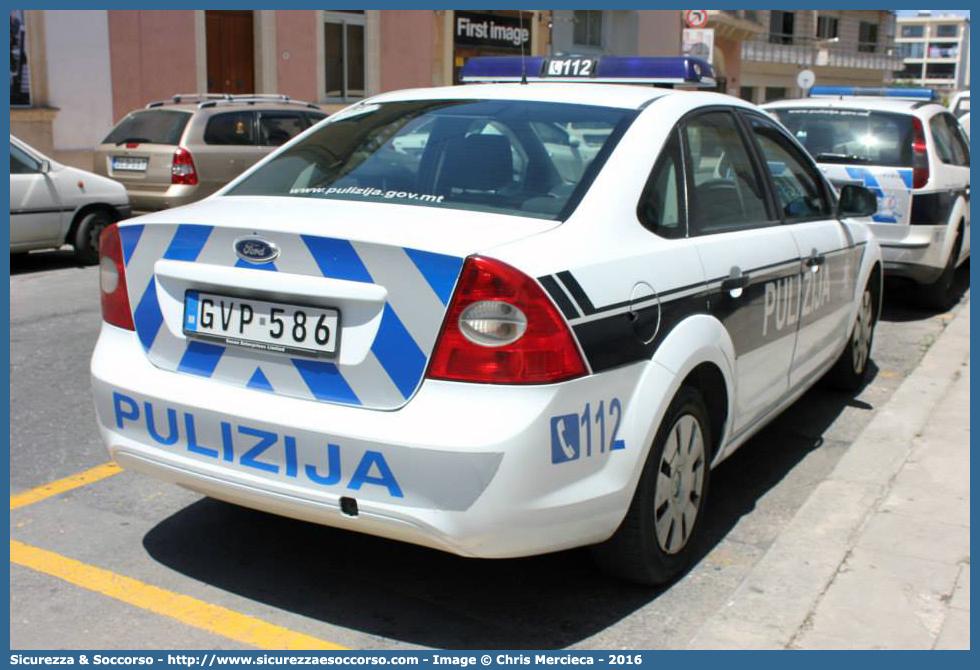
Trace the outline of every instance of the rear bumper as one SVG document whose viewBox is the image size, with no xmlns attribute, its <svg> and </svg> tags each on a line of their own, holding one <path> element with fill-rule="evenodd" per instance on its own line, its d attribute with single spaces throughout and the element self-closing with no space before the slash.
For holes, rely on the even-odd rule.
<svg viewBox="0 0 980 670">
<path fill-rule="evenodd" d="M 132 209 L 143 211 L 152 211 L 171 208 L 192 203 L 205 197 L 208 193 L 197 185 L 193 186 L 185 185 L 173 185 L 163 191 L 139 189 L 139 184 L 125 184 Z"/>
<path fill-rule="evenodd" d="M 871 227 L 880 244 L 886 275 L 907 277 L 919 283 L 926 284 L 936 281 L 944 268 L 946 260 L 946 225 L 921 225 L 903 226 L 892 224 L 872 224 Z"/>
<path fill-rule="evenodd" d="M 532 555 L 599 542 L 609 537 L 619 525 L 631 500 L 648 428 L 631 415 L 628 399 L 646 365 L 637 365 L 560 384 L 529 387 L 497 387 L 426 380 L 411 402 L 398 411 L 377 411 L 290 398 L 157 368 L 148 361 L 135 333 L 104 324 L 92 361 L 92 382 L 100 430 L 112 457 L 121 465 L 226 501 L 290 517 L 432 547 L 461 555 L 487 558 Z M 607 411 L 612 398 L 619 398 L 621 416 L 607 414 L 602 430 L 593 425 L 590 454 L 586 454 L 585 436 L 575 459 L 556 459 L 552 433 L 556 418 L 569 417 L 575 423 L 588 402 L 593 415 L 602 400 Z M 355 498 L 358 512 L 354 517 L 341 511 L 341 498 Z M 614 423 L 623 446 L 610 451 Z"/>
</svg>

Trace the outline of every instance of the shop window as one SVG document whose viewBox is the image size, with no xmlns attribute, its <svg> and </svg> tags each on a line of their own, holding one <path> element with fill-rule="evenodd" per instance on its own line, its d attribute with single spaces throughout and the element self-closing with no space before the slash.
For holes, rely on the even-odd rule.
<svg viewBox="0 0 980 670">
<path fill-rule="evenodd" d="M 755 102 L 755 87 L 751 86 L 741 86 L 740 88 L 739 97 L 744 100 L 750 102 Z"/>
<path fill-rule="evenodd" d="M 592 46 L 601 48 L 602 44 L 601 34 L 602 32 L 602 12 L 599 10 L 574 10 L 574 43 L 580 45 Z"/>
<path fill-rule="evenodd" d="M 364 10 L 324 12 L 325 94 L 327 99 L 342 101 L 363 98 L 365 94 L 365 21 Z"/>
</svg>

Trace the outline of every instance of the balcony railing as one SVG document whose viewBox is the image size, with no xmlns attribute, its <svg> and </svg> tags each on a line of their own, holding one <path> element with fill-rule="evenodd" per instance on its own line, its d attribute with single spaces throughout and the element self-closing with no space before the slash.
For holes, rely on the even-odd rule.
<svg viewBox="0 0 980 670">
<path fill-rule="evenodd" d="M 801 66 L 821 66 L 866 69 L 897 70 L 903 68 L 903 61 L 895 48 L 879 43 L 867 43 L 843 44 L 833 40 L 819 40 L 792 35 L 771 33 L 766 41 L 746 41 L 742 43 L 742 60 L 769 63 L 783 63 Z"/>
</svg>

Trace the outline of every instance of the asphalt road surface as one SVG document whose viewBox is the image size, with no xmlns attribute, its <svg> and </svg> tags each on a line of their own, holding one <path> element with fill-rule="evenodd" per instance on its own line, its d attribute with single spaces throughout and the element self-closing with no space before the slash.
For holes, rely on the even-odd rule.
<svg viewBox="0 0 980 670">
<path fill-rule="evenodd" d="M 11 511 L 11 546 L 40 548 L 30 568 L 17 561 L 10 570 L 10 643 L 12 649 L 248 649 L 252 630 L 236 616 L 352 648 L 683 648 L 703 620 L 722 605 L 814 488 L 830 472 L 848 445 L 916 365 L 950 317 L 916 308 L 905 284 L 886 283 L 885 308 L 875 339 L 873 380 L 857 397 L 816 387 L 715 471 L 700 559 L 694 568 L 667 589 L 642 589 L 599 575 L 583 550 L 512 560 L 477 560 L 282 518 L 215 501 L 137 473 L 123 472 Z M 10 290 L 10 490 L 13 495 L 100 465 L 109 459 L 96 429 L 87 367 L 100 325 L 97 267 L 77 268 L 69 251 L 36 253 L 12 260 Z M 189 596 L 194 605 L 181 620 L 166 615 L 169 601 L 159 593 Z M 123 603 L 115 590 L 123 577 L 159 589 L 130 588 L 133 598 Z M 969 265 L 958 272 L 960 304 L 969 299 Z"/>
</svg>

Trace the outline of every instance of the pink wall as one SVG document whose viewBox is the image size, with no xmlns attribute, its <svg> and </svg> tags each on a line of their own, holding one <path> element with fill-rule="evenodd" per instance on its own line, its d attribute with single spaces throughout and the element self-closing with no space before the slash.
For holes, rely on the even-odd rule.
<svg viewBox="0 0 980 670">
<path fill-rule="evenodd" d="M 380 44 L 381 56 L 380 91 L 387 91 L 407 88 L 432 86 L 433 50 L 437 47 L 436 19 L 432 10 L 388 10 L 381 13 L 380 24 Z"/>
<path fill-rule="evenodd" d="M 176 93 L 196 92 L 196 69 L 194 16 L 192 10 L 108 10 L 108 16 L 113 118 L 117 120 L 129 112 L 154 100 L 166 99 Z"/>
<path fill-rule="evenodd" d="M 276 14 L 276 33 L 277 49 L 276 53 L 278 92 L 302 100 L 313 101 L 317 99 L 316 63 L 317 41 L 322 39 L 322 26 L 317 24 L 315 10 L 278 10 Z M 290 56 L 286 61 L 282 56 L 284 51 L 288 51 Z"/>
</svg>

